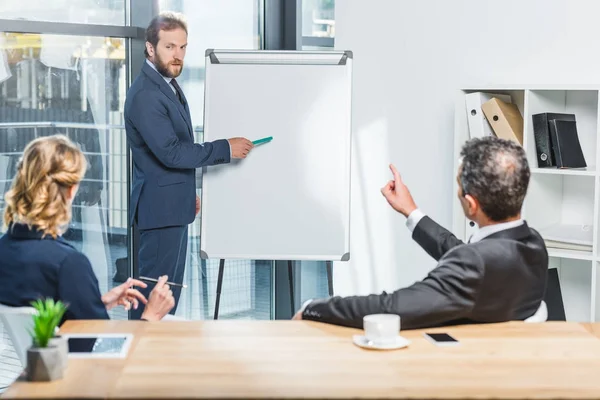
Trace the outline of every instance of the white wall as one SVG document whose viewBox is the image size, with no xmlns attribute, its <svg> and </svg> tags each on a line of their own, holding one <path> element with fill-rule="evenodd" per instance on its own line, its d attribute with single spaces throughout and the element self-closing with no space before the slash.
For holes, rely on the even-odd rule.
<svg viewBox="0 0 600 400">
<path fill-rule="evenodd" d="M 351 239 L 351 262 L 337 263 L 334 269 L 335 292 L 340 295 L 363 294 L 402 287 L 422 278 L 435 264 L 411 239 L 403 217 L 390 209 L 379 190 L 391 176 L 388 169 L 389 161 L 397 166 L 421 209 L 445 226 L 451 226 L 453 163 L 453 129 L 454 97 L 458 88 L 494 85 L 575 84 L 600 83 L 600 2 L 596 0 L 341 0 L 336 2 L 336 48 L 354 51 L 353 123 L 354 127 Z"/>
</svg>

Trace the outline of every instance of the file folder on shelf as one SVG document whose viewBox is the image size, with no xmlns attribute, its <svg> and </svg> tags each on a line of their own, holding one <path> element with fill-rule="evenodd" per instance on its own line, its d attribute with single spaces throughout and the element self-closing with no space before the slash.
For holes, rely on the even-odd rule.
<svg viewBox="0 0 600 400">
<path fill-rule="evenodd" d="M 514 141 L 521 145 L 523 144 L 523 118 L 518 108 L 515 104 L 507 103 L 497 98 L 493 98 L 482 105 L 482 109 L 494 132 L 499 138 L 501 138 Z"/>
<path fill-rule="evenodd" d="M 552 143 L 553 154 L 558 168 L 585 168 L 587 165 L 581 147 L 579 140 L 575 121 L 554 120 L 550 120 L 550 135 Z"/>
<path fill-rule="evenodd" d="M 575 114 L 555 113 L 540 113 L 532 115 L 532 119 L 534 138 L 536 149 L 538 166 L 539 168 L 557 166 L 556 161 L 553 153 L 552 142 L 550 135 L 550 121 L 555 120 L 576 121 Z"/>
<path fill-rule="evenodd" d="M 482 110 L 482 104 L 490 100 L 495 97 L 498 98 L 507 103 L 511 103 L 511 95 L 480 92 L 475 92 L 473 93 L 469 93 L 465 95 L 465 101 L 467 113 L 467 118 L 470 138 L 489 136 L 493 136 L 494 134 L 493 130 L 490 124 L 487 120 Z"/>
<path fill-rule="evenodd" d="M 577 224 L 555 224 L 540 230 L 540 233 L 546 243 L 547 247 L 561 249 L 585 251 L 592 251 L 593 237 L 593 225 Z"/>
</svg>

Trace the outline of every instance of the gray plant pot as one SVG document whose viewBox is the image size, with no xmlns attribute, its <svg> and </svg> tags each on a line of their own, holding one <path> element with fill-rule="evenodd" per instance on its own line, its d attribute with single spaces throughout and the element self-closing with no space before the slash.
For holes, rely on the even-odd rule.
<svg viewBox="0 0 600 400">
<path fill-rule="evenodd" d="M 31 346 L 27 351 L 27 381 L 51 381 L 63 378 L 63 370 L 61 358 L 61 353 L 59 348 L 55 346 L 51 346 L 44 348 L 35 347 Z"/>
<path fill-rule="evenodd" d="M 58 335 L 49 340 L 48 345 L 57 347 L 59 349 L 60 355 L 61 366 L 63 370 L 67 368 L 68 364 L 68 344 L 66 338 Z"/>
</svg>

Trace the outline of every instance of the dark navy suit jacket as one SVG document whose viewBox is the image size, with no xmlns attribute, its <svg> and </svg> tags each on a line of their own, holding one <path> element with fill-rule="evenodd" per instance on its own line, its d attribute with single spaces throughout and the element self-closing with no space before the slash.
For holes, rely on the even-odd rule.
<svg viewBox="0 0 600 400">
<path fill-rule="evenodd" d="M 13 224 L 0 239 L 0 303 L 9 306 L 31 306 L 32 301 L 43 298 L 51 298 L 69 304 L 63 319 L 109 319 L 105 306 L 102 302 L 97 279 L 88 258 L 70 245 L 63 238 L 54 239 L 47 234 L 43 239 L 41 232 L 22 224 Z"/>
<path fill-rule="evenodd" d="M 196 168 L 230 162 L 230 148 L 227 140 L 219 140 L 202 144 L 195 143 L 189 107 L 182 92 L 184 104 L 180 102 L 172 88 L 158 72 L 144 62 L 143 69 L 128 91 L 124 110 L 126 131 L 133 158 L 133 178 L 130 205 L 130 221 L 132 225 L 137 216 L 137 224 L 140 229 L 151 229 L 172 226 L 180 226 L 192 223 L 195 217 L 196 177 Z"/>
</svg>

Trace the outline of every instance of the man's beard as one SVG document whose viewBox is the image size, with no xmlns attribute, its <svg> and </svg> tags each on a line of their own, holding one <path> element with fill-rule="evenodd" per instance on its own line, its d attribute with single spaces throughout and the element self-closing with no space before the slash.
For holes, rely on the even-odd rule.
<svg viewBox="0 0 600 400">
<path fill-rule="evenodd" d="M 174 74 L 169 70 L 169 63 L 164 63 L 160 57 L 156 53 L 155 55 L 155 60 L 154 65 L 155 65 L 158 72 L 162 75 L 166 77 L 173 78 L 177 78 L 181 73 L 183 69 L 183 61 L 179 61 L 180 65 L 180 68 L 178 73 Z"/>
</svg>

